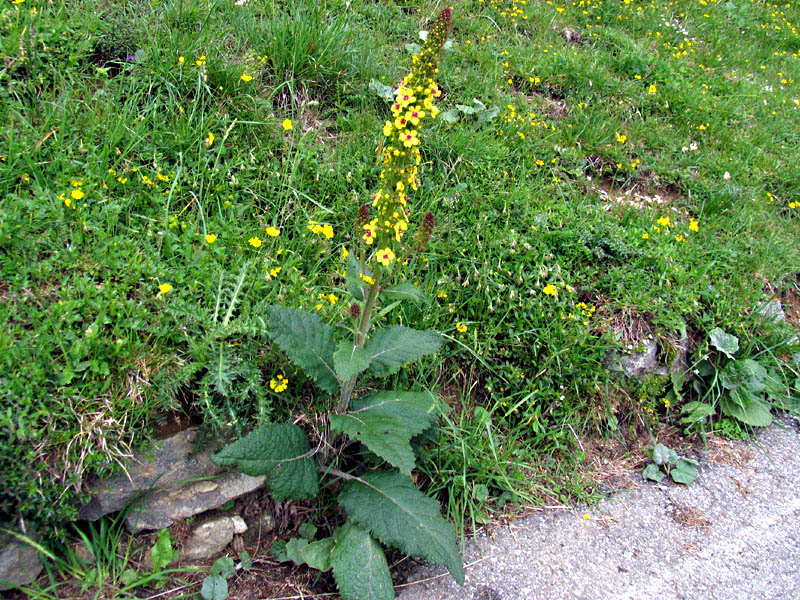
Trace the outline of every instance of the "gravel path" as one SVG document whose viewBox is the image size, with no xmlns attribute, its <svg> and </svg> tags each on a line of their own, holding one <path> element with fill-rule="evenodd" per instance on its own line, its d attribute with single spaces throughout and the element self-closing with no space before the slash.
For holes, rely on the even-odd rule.
<svg viewBox="0 0 800 600">
<path fill-rule="evenodd" d="M 443 570 L 425 566 L 414 571 L 408 581 L 415 582 L 399 589 L 398 600 L 654 599 L 800 599 L 800 420 L 785 416 L 761 434 L 756 442 L 731 445 L 727 453 L 712 452 L 700 463 L 698 480 L 686 487 L 669 483 L 644 484 L 590 508 L 539 512 L 466 543 L 467 580 L 461 588 L 449 576 L 437 577 Z"/>
</svg>

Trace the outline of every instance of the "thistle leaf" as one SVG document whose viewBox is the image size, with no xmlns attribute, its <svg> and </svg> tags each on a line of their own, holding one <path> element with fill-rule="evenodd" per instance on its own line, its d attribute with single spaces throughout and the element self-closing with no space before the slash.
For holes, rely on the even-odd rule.
<svg viewBox="0 0 800 600">
<path fill-rule="evenodd" d="M 419 305 L 422 304 L 428 304 L 429 300 L 425 294 L 421 291 L 419 287 L 409 283 L 402 283 L 386 288 L 380 293 L 393 300 L 409 300 Z"/>
<path fill-rule="evenodd" d="M 318 473 L 311 455 L 309 441 L 304 431 L 295 425 L 283 423 L 260 426 L 246 436 L 230 444 L 210 458 L 216 465 L 236 467 L 239 471 L 252 476 L 266 476 L 266 486 L 276 501 L 311 497 L 317 494 L 319 488 Z"/>
<path fill-rule="evenodd" d="M 407 477 L 397 471 L 376 471 L 365 475 L 357 480 L 348 482 L 339 496 L 339 503 L 353 520 L 365 527 L 385 544 L 399 549 L 408 555 L 421 556 L 437 564 L 444 565 L 459 584 L 463 584 L 465 573 L 457 548 L 455 529 L 440 514 L 439 503 L 420 492 Z"/>
<path fill-rule="evenodd" d="M 367 531 L 352 521 L 348 522 L 336 531 L 336 546 L 331 555 L 331 562 L 335 581 L 343 600 L 393 600 L 395 596 L 386 558 L 380 546 Z"/>
<path fill-rule="evenodd" d="M 352 342 L 341 342 L 338 349 L 333 355 L 334 368 L 337 375 L 342 382 L 348 381 L 368 368 L 371 360 L 370 354 L 363 348 L 356 347 Z"/>
<path fill-rule="evenodd" d="M 318 316 L 307 312 L 278 305 L 272 305 L 269 310 L 269 336 L 286 354 L 289 358 L 310 376 L 320 388 L 332 394 L 339 390 L 339 383 L 336 377 L 333 365 L 333 357 L 336 347 L 333 336 L 333 328 L 322 322 Z"/>
<path fill-rule="evenodd" d="M 438 413 L 435 397 L 428 392 L 378 392 L 354 406 L 354 410 L 344 414 L 331 414 L 329 418 L 332 431 L 345 432 L 350 438 L 362 442 L 371 451 L 397 468 L 406 475 L 410 475 L 415 465 L 414 453 L 409 440 L 429 427 Z"/>
<path fill-rule="evenodd" d="M 402 326 L 394 326 L 376 331 L 366 344 L 364 349 L 369 352 L 371 359 L 369 371 L 377 376 L 388 375 L 398 370 L 403 365 L 413 361 L 425 355 L 436 353 L 442 345 L 442 338 L 437 332 L 430 330 L 421 331 Z"/>
</svg>

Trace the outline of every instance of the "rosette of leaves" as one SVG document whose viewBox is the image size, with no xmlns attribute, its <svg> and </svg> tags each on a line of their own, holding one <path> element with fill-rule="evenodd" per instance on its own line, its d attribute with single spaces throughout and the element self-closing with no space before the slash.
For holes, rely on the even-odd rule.
<svg viewBox="0 0 800 600">
<path fill-rule="evenodd" d="M 324 322 L 317 314 L 278 305 L 270 306 L 264 325 L 270 340 L 315 383 L 321 393 L 336 397 L 333 410 L 328 416 L 328 429 L 313 441 L 299 425 L 275 422 L 260 427 L 211 456 L 218 465 L 234 467 L 248 475 L 265 477 L 266 487 L 277 501 L 311 498 L 319 492 L 322 479 L 337 478 L 344 480 L 337 499 L 348 518 L 327 537 L 317 540 L 314 526 L 301 527 L 301 536 L 272 547 L 277 559 L 302 564 L 324 571 L 331 571 L 344 600 L 391 600 L 394 590 L 382 544 L 446 567 L 460 585 L 465 575 L 453 526 L 441 516 L 439 503 L 423 494 L 410 479 L 416 461 L 411 439 L 434 427 L 442 411 L 437 398 L 428 391 L 380 390 L 359 397 L 354 394 L 359 377 L 381 378 L 397 372 L 402 366 L 439 350 L 444 339 L 436 331 L 399 326 L 372 329 L 372 318 L 382 301 L 426 303 L 427 298 L 415 285 L 394 282 L 396 262 L 368 260 L 362 245 L 361 259 L 348 255 L 346 286 L 352 297 L 350 316 L 356 325 L 340 330 Z M 421 57 L 438 58 L 450 24 L 450 9 L 442 11 L 426 44 L 431 40 L 440 47 L 422 48 Z M 345 461 L 345 452 L 360 445 L 370 452 L 375 460 L 360 461 Z M 420 224 L 421 239 L 429 236 L 433 226 L 432 215 Z M 339 465 L 355 463 L 361 465 L 353 471 L 341 471 Z"/>
</svg>

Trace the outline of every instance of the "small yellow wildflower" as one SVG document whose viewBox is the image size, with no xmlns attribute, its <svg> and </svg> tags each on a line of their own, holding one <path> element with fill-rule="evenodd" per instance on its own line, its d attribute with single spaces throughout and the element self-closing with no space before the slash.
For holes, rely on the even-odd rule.
<svg viewBox="0 0 800 600">
<path fill-rule="evenodd" d="M 651 94 L 655 94 L 657 91 L 657 87 L 653 84 L 651 84 L 648 89 L 648 93 Z"/>
<path fill-rule="evenodd" d="M 81 187 L 83 182 L 83 180 L 79 180 L 73 179 L 70 182 L 71 186 L 74 187 Z"/>
<path fill-rule="evenodd" d="M 206 56 L 202 55 L 195 61 L 195 65 L 198 66 L 202 66 L 206 64 Z"/>
<path fill-rule="evenodd" d="M 681 242 L 685 241 L 685 237 L 684 236 L 680 234 L 676 234 L 675 237 L 675 239 L 677 242 Z"/>
<path fill-rule="evenodd" d="M 343 248 L 341 258 L 343 261 L 346 260 L 349 255 L 349 250 L 348 252 L 347 248 Z"/>
<path fill-rule="evenodd" d="M 369 285 L 374 285 L 375 283 L 375 279 L 360 272 L 359 277 L 360 279 Z"/>
<path fill-rule="evenodd" d="M 641 235 L 642 239 L 649 239 L 650 236 L 649 233 L 646 232 Z"/>
<path fill-rule="evenodd" d="M 172 284 L 167 283 L 163 283 L 158 286 L 158 287 L 160 294 L 164 295 L 171 291 L 173 288 Z"/>
<path fill-rule="evenodd" d="M 276 228 L 272 226 L 270 226 L 266 228 L 266 234 L 270 237 L 278 237 L 280 234 L 280 229 Z"/>
<path fill-rule="evenodd" d="M 185 61 L 185 57 L 181 55 L 181 56 L 178 57 L 178 64 L 179 66 L 183 65 Z"/>
<path fill-rule="evenodd" d="M 546 295 L 550 295 L 554 297 L 558 296 L 557 295 L 557 288 L 552 284 L 548 284 L 543 288 L 542 293 Z"/>
<path fill-rule="evenodd" d="M 688 227 L 691 231 L 698 232 L 699 232 L 699 223 L 696 219 L 690 218 L 689 226 Z"/>
<path fill-rule="evenodd" d="M 269 270 L 270 276 L 274 278 L 277 277 L 281 270 L 281 266 L 278 266 L 274 267 Z"/>
<path fill-rule="evenodd" d="M 293 129 L 293 125 L 291 120 L 290 119 L 286 119 L 282 122 L 282 126 L 285 131 L 288 131 Z"/>
<path fill-rule="evenodd" d="M 333 293 L 329 293 L 326 297 L 326 299 L 331 303 L 329 304 L 335 305 L 337 302 L 339 298 L 334 294 Z"/>
<path fill-rule="evenodd" d="M 456 323 L 456 328 L 459 333 L 465 333 L 467 330 L 467 326 L 462 323 L 458 322 L 460 323 Z"/>
<path fill-rule="evenodd" d="M 255 248 L 259 248 L 262 244 L 262 241 L 257 237 L 253 237 L 248 240 L 248 242 L 251 246 Z"/>
<path fill-rule="evenodd" d="M 448 295 L 445 291 L 441 290 L 437 293 L 437 298 L 444 299 L 445 299 L 449 296 Z"/>
<path fill-rule="evenodd" d="M 252 76 L 245 73 L 243 73 L 240 78 L 243 82 L 248 82 L 252 80 L 253 78 Z"/>
<path fill-rule="evenodd" d="M 71 190 L 70 195 L 74 200 L 80 200 L 85 196 L 84 192 L 80 189 L 79 188 Z"/>
<path fill-rule="evenodd" d="M 583 519 L 588 520 L 592 519 L 591 518 L 590 514 L 586 513 L 584 514 L 583 515 Z"/>
<path fill-rule="evenodd" d="M 12 0 L 12 4 L 20 4 L 24 2 L 26 0 Z"/>
<path fill-rule="evenodd" d="M 326 224 L 322 228 L 322 234 L 325 238 L 330 239 L 334 237 L 334 233 L 333 229 L 331 225 Z"/>
<path fill-rule="evenodd" d="M 166 175 L 159 173 L 156 176 L 156 178 L 160 181 L 165 182 L 169 181 L 169 177 Z"/>
<path fill-rule="evenodd" d="M 627 136 L 618 132 L 615 131 L 615 137 L 617 142 L 621 144 L 625 143 L 627 139 Z"/>
<path fill-rule="evenodd" d="M 214 234 L 205 234 L 205 239 L 208 244 L 212 244 L 217 240 L 217 236 Z"/>
<path fill-rule="evenodd" d="M 670 217 L 668 216 L 663 216 L 658 219 L 657 220 L 658 225 L 662 226 L 663 227 L 669 227 L 671 223 L 670 222 Z"/>
<path fill-rule="evenodd" d="M 205 140 L 205 144 L 209 147 L 213 145 L 215 138 L 214 133 L 210 132 L 209 131 L 208 136 Z"/>
<path fill-rule="evenodd" d="M 270 389 L 277 393 L 280 393 L 286 390 L 288 386 L 288 379 L 281 375 L 277 375 L 276 378 L 271 379 L 269 383 Z"/>
</svg>

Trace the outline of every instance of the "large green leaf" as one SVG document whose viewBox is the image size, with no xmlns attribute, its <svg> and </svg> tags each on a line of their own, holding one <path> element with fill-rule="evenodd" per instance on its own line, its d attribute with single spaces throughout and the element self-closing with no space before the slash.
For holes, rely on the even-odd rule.
<svg viewBox="0 0 800 600">
<path fill-rule="evenodd" d="M 437 353 L 443 341 L 441 335 L 434 331 L 430 330 L 421 331 L 402 326 L 393 326 L 388 328 L 377 330 L 364 346 L 371 356 L 370 372 L 378 376 L 386 375 L 396 371 L 403 365 L 428 354 Z"/>
<path fill-rule="evenodd" d="M 235 467 L 240 471 L 252 476 L 266 476 L 266 486 L 276 501 L 306 498 L 316 495 L 319 488 L 317 468 L 311 456 L 309 440 L 303 430 L 295 425 L 283 423 L 260 426 L 246 436 L 230 444 L 210 458 L 215 464 Z"/>
<path fill-rule="evenodd" d="M 316 382 L 319 387 L 334 395 L 340 389 L 333 365 L 333 355 L 336 350 L 332 328 L 321 321 L 317 315 L 303 311 L 278 305 L 272 305 L 269 309 L 269 336 L 286 354 L 291 360 L 301 368 Z"/>
<path fill-rule="evenodd" d="M 426 295 L 418 288 L 420 287 L 407 282 L 403 282 L 389 287 L 381 291 L 382 295 L 393 300 L 409 300 L 417 304 L 425 304 L 429 301 Z"/>
<path fill-rule="evenodd" d="M 339 496 L 339 502 L 353 520 L 366 527 L 384 544 L 397 548 L 409 555 L 421 556 L 434 563 L 444 565 L 459 584 L 463 584 L 465 573 L 457 548 L 455 529 L 441 516 L 439 503 L 420 492 L 406 476 L 396 471 L 376 471 L 365 475 L 357 480 L 347 482 Z"/>
<path fill-rule="evenodd" d="M 361 273 L 372 278 L 373 273 L 366 264 L 362 272 L 360 261 L 352 254 L 349 254 L 346 260 L 346 272 L 345 283 L 348 290 L 356 300 L 361 301 L 365 300 L 364 292 L 364 288 L 369 286 L 360 277 Z"/>
<path fill-rule="evenodd" d="M 734 354 L 739 350 L 739 339 L 735 335 L 729 334 L 720 328 L 716 327 L 709 332 L 710 340 L 712 345 L 732 359 Z"/>
<path fill-rule="evenodd" d="M 362 442 L 373 452 L 409 476 L 414 466 L 414 455 L 410 442 L 411 438 L 428 428 L 438 414 L 436 399 L 432 394 L 425 392 L 386 392 L 377 393 L 362 401 L 353 403 L 353 410 L 344 414 L 330 414 L 331 430 L 345 433 L 351 438 Z"/>
<path fill-rule="evenodd" d="M 336 531 L 336 545 L 331 556 L 331 562 L 336 583 L 343 600 L 393 600 L 395 596 L 391 578 L 385 556 L 381 547 L 370 535 L 367 531 L 351 520 Z"/>
<path fill-rule="evenodd" d="M 734 417 L 749 425 L 756 426 L 767 426 L 771 424 L 772 420 L 772 416 L 770 412 L 770 406 L 748 391 L 746 387 L 739 387 L 739 388 L 731 390 L 720 398 L 720 408 L 723 413 L 729 416 Z"/>
<path fill-rule="evenodd" d="M 369 366 L 371 358 L 369 353 L 363 348 L 356 347 L 352 342 L 341 342 L 337 350 L 333 355 L 334 367 L 337 375 L 342 382 L 348 381 L 353 377 L 366 370 Z"/>
</svg>

